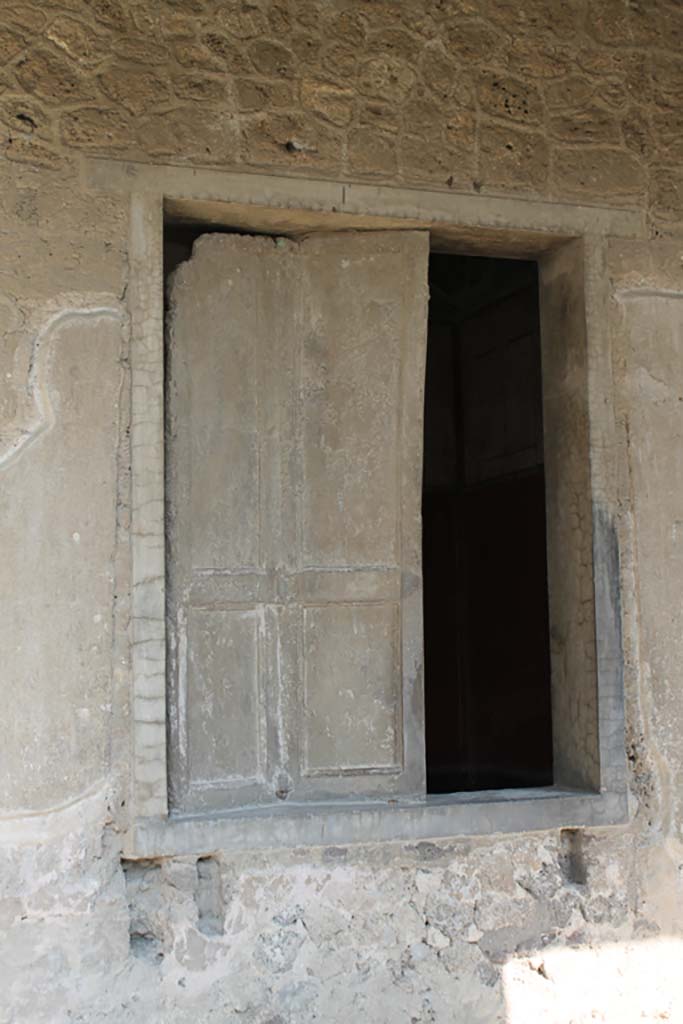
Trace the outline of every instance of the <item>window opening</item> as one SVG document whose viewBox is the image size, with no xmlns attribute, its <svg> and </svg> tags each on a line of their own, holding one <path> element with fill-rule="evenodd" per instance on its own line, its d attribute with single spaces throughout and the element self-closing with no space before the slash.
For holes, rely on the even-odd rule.
<svg viewBox="0 0 683 1024">
<path fill-rule="evenodd" d="M 508 227 L 473 229 L 450 222 L 431 224 L 426 213 L 415 232 L 387 212 L 396 202 L 393 190 L 374 190 L 367 216 L 318 212 L 299 204 L 298 183 L 284 209 L 262 206 L 262 184 L 248 206 L 231 200 L 162 199 L 137 187 L 131 198 L 131 293 L 133 406 L 132 419 L 132 550 L 135 720 L 134 745 L 134 819 L 126 842 L 133 856 L 172 856 L 210 849 L 233 849 L 515 832 L 537 827 L 593 827 L 628 821 L 623 750 L 623 669 L 615 531 L 616 495 L 606 483 L 602 443 L 589 460 L 590 405 L 587 384 L 606 399 L 597 426 L 603 441 L 611 436 L 609 375 L 603 380 L 604 360 L 588 360 L 601 338 L 586 329 L 599 314 L 600 288 L 585 292 L 586 277 L 597 272 L 606 236 L 605 220 L 586 227 L 584 210 L 567 211 L 563 235 L 546 233 L 547 209 L 532 202 L 521 225 L 512 203 Z M 299 738 L 316 717 L 301 701 L 301 670 L 287 672 L 300 713 L 281 720 L 285 728 L 263 732 L 270 753 L 283 737 L 309 774 L 298 780 L 308 804 L 305 815 L 295 808 L 297 792 L 278 786 L 260 809 L 244 794 L 211 793 L 230 778 L 196 776 L 199 791 L 177 802 L 173 789 L 175 727 L 191 713 L 207 724 L 209 741 L 220 741 L 238 706 L 211 711 L 189 690 L 173 691 L 169 614 L 162 615 L 173 560 L 164 542 L 174 518 L 173 496 L 163 484 L 169 454 L 168 417 L 161 431 L 168 386 L 168 342 L 163 349 L 159 296 L 159 225 L 163 212 L 166 273 L 189 258 L 193 240 L 201 234 L 264 234 L 284 239 L 278 250 L 286 253 L 290 243 L 324 232 L 342 264 L 314 294 L 334 302 L 328 313 L 329 337 L 301 336 L 312 343 L 307 355 L 326 366 L 344 333 L 350 357 L 343 367 L 356 372 L 358 341 L 368 330 L 367 355 L 381 358 L 380 370 L 346 386 L 334 376 L 340 416 L 354 405 L 347 399 L 360 389 L 380 416 L 374 437 L 381 471 L 394 442 L 403 468 L 391 476 L 399 485 L 397 560 L 374 558 L 332 577 L 318 557 L 286 592 L 269 590 L 254 601 L 301 603 L 313 608 L 308 624 L 335 656 L 337 674 L 354 679 L 367 668 L 348 664 L 347 652 L 357 647 L 354 617 L 342 611 L 334 637 L 316 609 L 323 602 L 370 606 L 366 617 L 375 635 L 361 645 L 366 653 L 383 644 L 382 678 L 393 677 L 394 736 L 403 729 L 391 764 L 369 757 L 351 764 L 322 764 L 337 777 L 308 771 L 312 762 Z M 459 245 L 512 256 L 537 254 L 542 336 L 549 617 L 552 624 L 552 763 L 550 717 L 546 702 L 546 789 L 493 791 L 480 800 L 457 791 L 464 782 L 441 775 L 446 798 L 402 801 L 426 792 L 421 537 L 422 430 L 427 330 L 427 280 L 429 237 L 441 253 Z M 388 248 L 408 248 L 400 267 L 387 267 L 386 236 L 368 256 L 396 287 L 388 296 L 375 288 L 376 277 L 367 264 L 351 279 L 337 235 L 366 233 L 369 219 L 380 234 L 400 235 Z M 385 390 L 392 333 L 382 336 L 389 323 L 402 330 L 398 432 L 385 436 L 386 410 L 376 397 Z M 358 492 L 369 510 L 359 516 L 354 535 L 362 541 L 391 490 L 373 469 Z M 326 693 L 331 699 L 352 689 L 332 678 L 318 644 L 308 681 L 332 682 Z M 343 750 L 367 715 L 341 714 L 334 708 L 322 725 L 347 727 Z M 612 210 L 618 233 L 640 231 L 633 214 Z M 430 700 L 430 792 L 435 787 L 434 702 Z M 389 797 L 394 778 L 407 762 L 412 770 L 405 786 Z M 377 604 L 397 603 L 400 615 L 376 621 Z M 277 667 L 267 648 L 252 682 Z M 174 284 L 168 285 L 166 311 L 171 328 L 177 305 Z M 321 374 L 310 391 L 299 390 L 301 409 L 320 394 Z M 190 331 L 191 362 L 209 324 Z M 338 450 L 365 456 L 364 434 Z M 482 219 L 476 197 L 464 204 L 467 222 Z M 432 261 L 432 337 L 436 320 L 436 255 Z M 361 294 L 369 300 L 352 324 L 348 312 Z M 261 360 L 268 378 L 288 382 L 278 367 Z M 462 281 L 443 281 L 450 306 Z M 317 244 L 310 264 L 316 274 L 326 254 Z M 348 534 L 346 510 L 330 536 Z M 271 686 L 259 704 L 268 712 L 275 705 Z M 237 511 L 223 517 L 230 527 L 245 520 Z M 199 735 L 199 744 L 212 771 L 216 763 Z M 372 802 L 359 810 L 359 783 Z M 280 319 L 265 340 L 281 337 Z M 435 680 L 429 648 L 428 689 Z M 188 170 L 187 193 L 199 187 Z M 345 295 L 339 295 L 339 280 L 351 280 Z M 289 307 L 288 296 L 266 312 Z M 277 188 L 289 195 L 287 181 L 276 179 Z M 252 290 L 254 310 L 265 309 Z M 467 317 L 451 318 L 453 330 Z M 278 648 L 291 659 L 292 645 Z M 300 324 L 312 322 L 305 308 Z M 233 595 L 218 603 L 235 605 Z"/>
<path fill-rule="evenodd" d="M 431 793 L 546 786 L 553 782 L 541 366 L 537 267 L 536 262 L 431 254 L 429 272 L 430 293 L 425 404 L 423 483 L 423 556 L 427 791 Z"/>
</svg>

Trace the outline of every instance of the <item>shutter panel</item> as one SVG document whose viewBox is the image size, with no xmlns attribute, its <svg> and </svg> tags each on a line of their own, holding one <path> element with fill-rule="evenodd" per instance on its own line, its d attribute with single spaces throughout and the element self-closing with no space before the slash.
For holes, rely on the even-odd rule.
<svg viewBox="0 0 683 1024">
<path fill-rule="evenodd" d="M 301 242 L 223 235 L 205 235 L 173 277 L 167 346 L 167 483 L 170 772 L 172 806 L 182 810 L 221 808 L 255 802 L 412 793 L 424 790 L 420 533 L 422 405 L 426 335 L 428 238 L 425 232 L 316 235 Z"/>
</svg>

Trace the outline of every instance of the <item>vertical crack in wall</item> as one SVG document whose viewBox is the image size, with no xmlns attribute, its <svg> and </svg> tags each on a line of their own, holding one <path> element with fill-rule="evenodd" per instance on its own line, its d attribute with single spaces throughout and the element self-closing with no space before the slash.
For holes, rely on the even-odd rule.
<svg viewBox="0 0 683 1024">
<path fill-rule="evenodd" d="M 111 665 L 110 702 L 116 723 L 127 722 L 127 703 L 130 685 L 130 652 L 129 643 L 131 555 L 129 537 L 131 518 L 131 446 L 130 442 L 131 390 L 130 367 L 130 323 L 125 315 L 122 319 L 121 345 L 119 358 L 120 378 L 117 403 L 116 444 L 116 488 L 115 533 L 111 561 L 113 587 L 111 617 Z M 115 780 L 126 785 L 132 762 L 132 738 L 128 728 L 113 727 L 109 732 L 108 755 L 109 766 Z M 114 796 L 116 806 L 115 813 L 125 810 L 125 795 Z"/>
</svg>

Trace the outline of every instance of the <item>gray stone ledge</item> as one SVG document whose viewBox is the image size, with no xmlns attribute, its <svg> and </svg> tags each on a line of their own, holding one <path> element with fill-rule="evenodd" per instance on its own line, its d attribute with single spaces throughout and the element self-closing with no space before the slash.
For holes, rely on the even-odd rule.
<svg viewBox="0 0 683 1024">
<path fill-rule="evenodd" d="M 254 850 L 394 841 L 407 842 L 547 830 L 568 827 L 598 827 L 627 824 L 628 820 L 627 792 L 593 793 L 544 788 L 493 791 L 421 798 L 392 802 L 330 803 L 252 807 L 214 816 L 171 816 L 166 819 L 139 819 L 129 833 L 125 856 L 133 858 L 147 858 Z"/>
</svg>

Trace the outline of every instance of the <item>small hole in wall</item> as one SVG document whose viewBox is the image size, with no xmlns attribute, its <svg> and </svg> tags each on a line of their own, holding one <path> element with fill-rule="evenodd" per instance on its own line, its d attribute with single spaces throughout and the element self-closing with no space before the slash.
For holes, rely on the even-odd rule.
<svg viewBox="0 0 683 1024">
<path fill-rule="evenodd" d="M 165 958 L 159 941 L 156 937 L 149 933 L 131 932 L 129 941 L 131 955 L 138 959 L 144 960 L 148 962 L 159 964 Z"/>
<path fill-rule="evenodd" d="M 22 112 L 18 112 L 15 116 L 16 121 L 20 122 L 20 126 L 24 126 L 23 130 L 32 133 L 37 128 L 37 124 L 31 116 Z"/>
<path fill-rule="evenodd" d="M 575 885 L 585 885 L 587 881 L 587 868 L 583 846 L 583 831 L 579 829 L 562 829 L 560 835 L 560 865 L 565 881 Z"/>
<path fill-rule="evenodd" d="M 196 892 L 195 896 L 197 909 L 197 927 L 204 934 L 210 937 L 222 935 L 224 931 L 224 919 L 225 913 L 220 865 L 214 857 L 206 856 L 198 859 L 196 864 L 197 876 Z"/>
<path fill-rule="evenodd" d="M 156 913 L 162 881 L 160 864 L 153 861 L 124 861 L 122 863 L 126 887 L 129 915 L 129 947 L 132 956 L 158 966 L 164 959 L 163 945 Z"/>
</svg>

